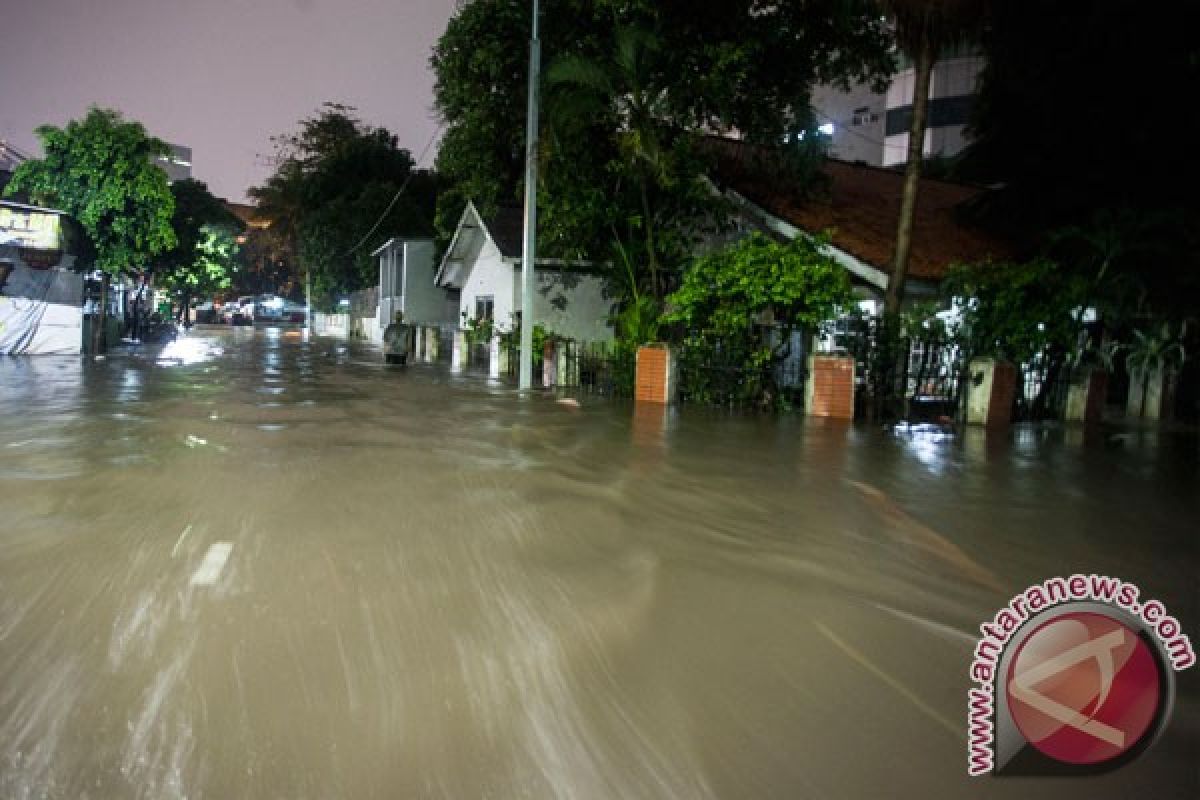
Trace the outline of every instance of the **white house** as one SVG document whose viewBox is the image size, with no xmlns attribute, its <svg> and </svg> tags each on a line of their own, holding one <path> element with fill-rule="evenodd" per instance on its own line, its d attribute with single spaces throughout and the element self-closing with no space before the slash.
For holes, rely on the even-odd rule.
<svg viewBox="0 0 1200 800">
<path fill-rule="evenodd" d="M 437 327 L 452 330 L 458 326 L 458 297 L 435 284 L 434 243 L 429 239 L 414 239 L 392 238 L 372 253 L 379 258 L 380 269 L 377 323 L 380 330 L 386 327 L 398 311 L 403 313 L 405 322 L 419 326 Z"/>
<path fill-rule="evenodd" d="M 438 271 L 436 285 L 459 295 L 457 317 L 474 319 L 491 318 L 497 331 L 508 331 L 514 328 L 521 315 L 522 239 L 522 213 L 520 209 L 501 209 L 492 219 L 484 220 L 472 202 L 468 203 Z M 539 259 L 537 263 L 533 311 L 534 322 L 563 337 L 587 343 L 613 340 L 613 332 L 608 323 L 614 301 L 607 293 L 604 277 L 584 262 L 566 262 L 556 259 Z"/>
</svg>

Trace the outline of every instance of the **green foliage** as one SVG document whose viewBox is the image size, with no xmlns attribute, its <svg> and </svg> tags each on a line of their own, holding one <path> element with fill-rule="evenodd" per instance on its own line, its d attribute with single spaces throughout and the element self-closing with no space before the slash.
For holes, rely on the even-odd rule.
<svg viewBox="0 0 1200 800">
<path fill-rule="evenodd" d="M 156 277 L 156 283 L 174 292 L 183 300 L 229 287 L 233 268 L 232 260 L 238 249 L 235 237 L 242 224 L 208 189 L 204 183 L 196 180 L 181 180 L 171 184 L 170 191 L 175 203 L 170 223 L 175 234 L 175 245 L 157 255 L 150 265 Z"/>
<path fill-rule="evenodd" d="M 494 336 L 494 323 L 490 317 L 477 318 L 469 317 L 465 311 L 461 313 L 462 319 L 462 324 L 468 344 L 474 345 L 488 343 Z"/>
<path fill-rule="evenodd" d="M 206 226 L 202 233 L 201 241 L 197 243 L 196 276 L 188 279 L 189 285 L 194 286 L 199 293 L 209 293 L 230 287 L 232 274 L 236 268 L 236 258 L 239 248 L 235 234 L 230 228 L 218 226 Z"/>
<path fill-rule="evenodd" d="M 683 346 L 682 359 L 686 375 L 711 376 L 713 367 L 742 373 L 739 401 L 776 402 L 772 391 L 772 368 L 784 355 L 793 330 L 818 331 L 854 302 L 851 287 L 845 271 L 822 251 L 822 241 L 801 238 L 782 245 L 757 233 L 721 251 L 694 261 L 685 273 L 681 287 L 667 299 L 668 310 L 662 321 L 676 326 Z M 689 395 L 704 397 L 712 388 L 702 385 L 690 388 Z"/>
<path fill-rule="evenodd" d="M 957 268 L 948 275 L 943 289 L 947 296 L 963 302 L 960 336 L 963 344 L 972 356 L 992 356 L 1018 363 L 1026 362 L 1049 346 L 1067 353 L 1074 352 L 1082 327 L 1079 316 L 1087 289 L 1086 281 L 1068 273 L 1049 260 L 1038 259 L 1024 263 L 991 263 Z"/>
<path fill-rule="evenodd" d="M 871 0 L 816 0 L 802 4 L 704 0 L 567 0 L 545 5 L 542 27 L 543 52 L 548 56 L 540 156 L 540 249 L 547 255 L 616 264 L 612 284 L 628 299 L 643 291 L 656 296 L 667 282 L 659 273 L 677 270 L 686 263 L 696 223 L 720 215 L 699 179 L 707 166 L 695 148 L 695 137 L 711 130 L 737 129 L 761 142 L 776 142 L 807 124 L 809 88 L 818 81 L 880 78 L 891 71 L 888 32 Z M 446 127 L 437 167 L 454 186 L 438 201 L 438 236 L 445 242 L 469 196 L 485 214 L 519 198 L 523 173 L 529 5 L 519 0 L 476 0 L 461 6 L 437 44 L 431 63 L 436 76 L 435 105 Z M 631 283 L 613 253 L 619 244 L 637 266 Z"/>
<path fill-rule="evenodd" d="M 546 343 L 559 341 L 563 338 L 552 330 L 537 322 L 534 326 L 532 334 L 532 350 L 534 354 L 535 361 L 541 358 Z M 511 329 L 500 334 L 501 347 L 519 350 L 521 333 L 521 327 L 519 323 L 514 325 Z"/>
<path fill-rule="evenodd" d="M 314 306 L 329 305 L 337 296 L 377 283 L 377 261 L 370 253 L 392 236 L 430 236 L 438 182 L 432 173 L 416 169 L 411 153 L 399 147 L 395 136 L 385 129 L 368 126 L 355 116 L 353 107 L 326 103 L 317 114 L 301 121 L 298 132 L 275 138 L 279 166 L 264 186 L 250 190 L 262 213 L 311 278 Z M 407 188 L 397 199 L 395 195 L 408 179 Z M 383 220 L 372 233 L 371 226 L 382 216 Z"/>
<path fill-rule="evenodd" d="M 657 341 L 661 325 L 662 308 L 658 301 L 650 295 L 639 295 L 627 301 L 611 320 L 615 331 L 617 340 L 623 343 L 635 346 Z"/>
<path fill-rule="evenodd" d="M 1127 351 L 1126 363 L 1131 373 L 1152 374 L 1171 369 L 1179 369 L 1188 358 L 1183 342 L 1186 336 L 1186 324 L 1175 330 L 1169 322 L 1164 322 L 1158 327 L 1148 332 L 1139 329 L 1133 331 L 1133 341 L 1126 347 Z"/>
<path fill-rule="evenodd" d="M 748 335 L 767 321 L 788 330 L 800 328 L 816 331 L 833 319 L 839 311 L 852 303 L 852 292 L 845 271 L 821 250 L 822 241 L 799 238 L 787 243 L 777 243 L 760 234 L 754 234 L 723 250 L 695 261 L 685 273 L 681 287 L 669 297 L 665 321 L 682 324 L 690 335 L 714 338 L 738 338 Z"/>
<path fill-rule="evenodd" d="M 174 293 L 182 305 L 186 305 L 192 298 L 209 295 L 230 288 L 234 274 L 238 249 L 236 235 L 231 227 L 219 225 L 204 225 L 199 229 L 190 259 L 181 260 L 158 274 L 157 282 Z"/>
<path fill-rule="evenodd" d="M 1200 179 L 1197 159 L 1184 156 L 1200 137 L 1200 117 L 1190 111 L 1154 120 L 1148 109 L 1176 109 L 1180 97 L 1192 96 L 1200 77 L 1200 65 L 1188 4 L 1162 4 L 1149 14 L 1122 0 L 1097 0 L 1083 4 L 1009 0 L 991 3 L 981 44 L 986 61 L 972 112 L 971 141 L 958 166 L 963 177 L 1000 188 L 979 197 L 973 209 L 983 221 L 1033 237 L 1071 227 L 1120 229 L 1125 256 L 1112 263 L 1106 278 L 1122 305 L 1135 304 L 1141 313 L 1180 319 L 1193 313 L 1200 284 L 1200 200 L 1195 189 Z M 1118 111 L 1113 98 L 1130 98 L 1133 113 Z M 1127 225 L 1132 210 L 1150 224 Z M 1063 263 L 1073 267 L 1072 254 L 1063 253 Z M 1157 250 L 1132 256 L 1131 248 Z M 1064 98 L 1069 98 L 1069 112 L 1064 113 Z M 1081 131 L 1104 132 L 1096 137 Z"/>
<path fill-rule="evenodd" d="M 174 203 L 166 175 L 151 159 L 169 153 L 165 143 L 148 135 L 142 124 L 124 119 L 118 111 L 92 108 L 82 120 L 73 120 L 63 129 L 48 125 L 36 129 L 45 154 L 42 159 L 31 159 L 18 166 L 5 192 L 26 192 L 35 202 L 58 208 L 78 220 L 95 256 L 95 267 L 115 276 L 126 270 L 143 268 L 158 254 L 175 245 L 176 239 L 171 224 Z"/>
</svg>

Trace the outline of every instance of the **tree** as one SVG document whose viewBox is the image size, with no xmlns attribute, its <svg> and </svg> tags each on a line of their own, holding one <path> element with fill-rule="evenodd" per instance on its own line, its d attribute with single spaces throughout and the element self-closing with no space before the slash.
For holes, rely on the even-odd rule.
<svg viewBox="0 0 1200 800">
<path fill-rule="evenodd" d="M 208 295 L 231 287 L 238 249 L 236 233 L 231 225 L 207 224 L 200 227 L 189 259 L 179 261 L 157 275 L 157 282 L 175 295 L 178 319 L 187 325 L 190 305 L 193 298 Z"/>
<path fill-rule="evenodd" d="M 142 124 L 124 119 L 118 111 L 92 108 L 82 120 L 72 120 L 64 130 L 47 124 L 36 129 L 45 157 L 23 162 L 14 173 L 5 193 L 27 192 L 34 201 L 58 208 L 78 220 L 95 254 L 95 267 L 104 272 L 99 317 L 93 328 L 93 351 L 98 351 L 105 322 L 108 280 L 129 269 L 141 269 L 158 254 L 176 244 L 171 222 L 174 204 L 165 173 L 151 161 L 169 152 L 165 143 L 148 135 Z"/>
<path fill-rule="evenodd" d="M 1169 322 L 1165 322 L 1155 330 L 1148 332 L 1139 329 L 1133 332 L 1133 340 L 1127 347 L 1126 364 L 1132 379 L 1139 381 L 1141 401 L 1139 411 L 1139 417 L 1145 417 L 1151 378 L 1160 381 L 1174 377 L 1168 374 L 1170 370 L 1181 368 L 1188 358 L 1184 345 L 1187 332 L 1186 322 L 1175 331 Z"/>
<path fill-rule="evenodd" d="M 982 4 L 980 0 L 883 0 L 883 6 L 891 14 L 898 43 L 914 63 L 914 88 L 905 173 L 896 235 L 892 274 L 888 284 L 885 300 L 885 310 L 891 314 L 897 313 L 903 298 L 912 244 L 912 231 L 922 164 L 932 70 L 940 52 L 949 45 L 961 40 L 978 22 Z"/>
<path fill-rule="evenodd" d="M 236 253 L 235 235 L 242 227 L 241 223 L 226 207 L 222 201 L 211 193 L 204 182 L 190 179 L 173 182 L 169 188 L 175 204 L 170 223 L 175 234 L 175 245 L 154 258 L 144 276 L 154 275 L 156 284 L 175 292 L 179 301 L 179 317 L 187 322 L 187 310 L 192 297 L 228 287 L 232 266 L 222 260 L 222 254 L 232 243 L 232 252 Z M 134 318 L 137 325 L 139 309 L 135 308 Z M 142 292 L 137 295 L 139 305 Z"/>
<path fill-rule="evenodd" d="M 378 266 L 370 253 L 387 239 L 397 235 L 420 236 L 430 234 L 439 182 L 433 173 L 416 169 L 411 153 L 399 147 L 395 136 L 385 129 L 369 126 L 356 117 L 350 106 L 326 103 L 316 115 L 300 121 L 300 131 L 275 138 L 279 166 L 264 186 L 249 191 L 275 235 L 286 241 L 310 280 L 316 304 L 333 303 L 337 295 L 375 284 Z"/>
<path fill-rule="evenodd" d="M 639 251 L 646 261 L 650 297 L 659 298 L 664 286 L 659 275 L 664 246 L 658 230 L 672 224 L 677 228 L 693 220 L 704 208 L 696 163 L 679 131 L 669 126 L 665 94 L 654 87 L 654 65 L 661 45 L 658 39 L 643 28 L 621 27 L 615 31 L 614 52 L 599 60 L 577 55 L 565 56 L 552 64 L 546 76 L 550 86 L 568 90 L 558 92 L 557 125 L 560 139 L 569 137 L 582 125 L 597 127 L 611 139 L 613 156 L 606 171 L 619 181 L 626 180 L 635 187 L 637 213 L 629 216 L 630 227 L 639 229 L 643 238 Z M 690 194 L 693 214 L 678 213 L 666 220 L 661 207 L 670 204 L 665 195 L 673 191 L 683 203 Z M 641 287 L 634 275 L 628 288 L 636 301 Z M 619 234 L 614 237 L 625 255 L 630 252 L 630 243 L 622 242 Z"/>
<path fill-rule="evenodd" d="M 662 292 L 662 272 L 683 267 L 690 244 L 678 235 L 701 213 L 699 182 L 705 166 L 691 142 L 708 131 L 735 129 L 761 142 L 776 143 L 807 125 L 809 87 L 821 80 L 877 79 L 891 71 L 888 32 L 871 0 L 814 0 L 803 4 L 697 0 L 565 0 L 546 5 L 542 27 L 542 49 L 550 64 L 547 83 L 560 90 L 548 94 L 541 141 L 539 250 L 551 256 L 584 258 L 618 265 L 613 284 L 628 301 L 640 285 L 654 294 Z M 529 35 L 528 5 L 520 0 L 477 0 L 460 8 L 436 46 L 431 62 L 436 75 L 435 104 L 446 128 L 437 168 L 454 187 L 444 194 L 438 212 L 439 236 L 447 239 L 469 195 L 486 214 L 498 204 L 515 203 L 521 192 L 527 63 L 524 43 Z M 635 265 L 635 283 L 627 280 L 626 262 Z"/>
<path fill-rule="evenodd" d="M 684 348 L 684 358 L 709 367 L 722 365 L 746 372 L 746 379 L 737 383 L 754 400 L 773 399 L 773 366 L 786 355 L 793 330 L 818 331 L 854 303 L 852 291 L 845 270 L 823 251 L 823 240 L 801 237 L 783 245 L 757 233 L 723 250 L 693 261 L 684 274 L 682 286 L 668 298 L 668 310 L 662 321 L 679 327 Z"/>
<path fill-rule="evenodd" d="M 1161 4 L 1151 9 L 1136 8 L 1123 0 L 1097 0 L 1083 4 L 1009 0 L 990 3 L 979 42 L 985 59 L 970 122 L 970 144 L 959 159 L 957 170 L 962 177 L 997 187 L 974 202 L 971 215 L 989 225 L 1037 238 L 1067 228 L 1109 227 L 1119 221 L 1126 256 L 1111 264 L 1107 277 L 1138 285 L 1144 310 L 1179 320 L 1193 313 L 1195 293 L 1200 290 L 1200 237 L 1195 221 L 1200 214 L 1200 201 L 1195 191 L 1200 175 L 1196 159 L 1185 156 L 1200 138 L 1200 116 L 1193 104 L 1178 102 L 1200 84 L 1200 57 L 1187 4 Z M 1089 272 L 1095 259 L 1086 253 Z M 1122 222 L 1140 216 L 1135 226 Z"/>
</svg>

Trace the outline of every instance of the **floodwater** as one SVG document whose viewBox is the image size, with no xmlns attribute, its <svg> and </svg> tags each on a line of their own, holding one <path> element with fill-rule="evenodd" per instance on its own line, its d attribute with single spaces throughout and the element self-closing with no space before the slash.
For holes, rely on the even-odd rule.
<svg viewBox="0 0 1200 800">
<path fill-rule="evenodd" d="M 1197 797 L 1200 784 L 1200 667 L 1180 674 L 1172 722 L 1143 758 L 1107 776 L 1079 779 L 969 779 L 966 775 L 966 694 L 974 631 L 1020 588 L 1074 570 L 1122 576 L 1162 599 L 1197 641 L 1198 439 L 1184 434 L 1046 429 L 952 438 L 776 417 L 651 410 L 585 397 L 578 408 L 435 367 L 385 368 L 375 350 L 278 330 L 201 330 L 169 347 L 90 360 L 49 358 L 0 360 L 0 798 L 884 798 Z"/>
</svg>

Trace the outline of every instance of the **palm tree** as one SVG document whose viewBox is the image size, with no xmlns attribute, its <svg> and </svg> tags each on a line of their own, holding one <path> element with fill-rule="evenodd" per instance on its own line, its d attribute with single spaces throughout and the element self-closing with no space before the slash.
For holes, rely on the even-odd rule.
<svg viewBox="0 0 1200 800">
<path fill-rule="evenodd" d="M 896 237 L 892 275 L 888 285 L 885 306 L 887 312 L 896 313 L 903 298 L 912 244 L 912 232 L 927 124 L 929 92 L 933 67 L 940 52 L 947 46 L 966 37 L 978 24 L 985 0 L 882 0 L 882 6 L 892 19 L 898 44 L 914 63 L 914 88 L 906 167 Z"/>
<path fill-rule="evenodd" d="M 1141 377 L 1141 403 L 1138 416 L 1145 417 L 1146 401 L 1151 375 L 1165 376 L 1164 372 L 1173 367 L 1178 368 L 1188 359 L 1183 343 L 1186 332 L 1186 322 L 1182 325 L 1178 333 L 1173 333 L 1169 323 L 1165 322 L 1157 331 L 1150 333 L 1139 330 L 1134 330 L 1134 340 L 1129 346 L 1126 364 L 1131 374 Z"/>
<path fill-rule="evenodd" d="M 546 74 L 548 85 L 561 88 L 554 99 L 560 116 L 593 117 L 598 114 L 610 114 L 618 127 L 617 140 L 619 151 L 636 182 L 642 215 L 641 224 L 652 292 L 656 297 L 660 289 L 658 243 L 656 239 L 657 222 L 652 197 L 655 186 L 668 185 L 671 179 L 668 150 L 663 140 L 666 99 L 664 93 L 654 88 L 652 68 L 659 41 L 652 33 L 639 28 L 626 26 L 616 29 L 613 54 L 600 60 L 577 55 L 564 56 L 551 65 Z"/>
</svg>

